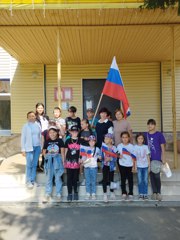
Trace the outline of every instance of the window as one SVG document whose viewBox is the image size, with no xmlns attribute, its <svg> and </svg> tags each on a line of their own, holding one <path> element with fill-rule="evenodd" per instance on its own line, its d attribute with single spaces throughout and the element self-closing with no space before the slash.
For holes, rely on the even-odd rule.
<svg viewBox="0 0 180 240">
<path fill-rule="evenodd" d="M 10 79 L 0 79 L 0 131 L 3 130 L 10 130 L 11 128 L 11 122 L 10 105 Z"/>
</svg>

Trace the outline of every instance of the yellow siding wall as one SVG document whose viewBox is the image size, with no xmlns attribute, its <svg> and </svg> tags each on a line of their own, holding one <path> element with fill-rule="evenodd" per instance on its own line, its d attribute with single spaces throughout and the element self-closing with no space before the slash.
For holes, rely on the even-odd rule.
<svg viewBox="0 0 180 240">
<path fill-rule="evenodd" d="M 39 64 L 34 65 L 28 64 L 18 64 L 16 68 L 14 70 L 14 76 L 12 77 L 11 88 L 11 115 L 12 123 L 11 127 L 12 129 L 12 133 L 17 133 L 21 132 L 22 125 L 26 122 L 26 114 L 28 111 L 35 110 L 35 104 L 38 102 L 44 102 L 43 77 L 43 65 Z M 38 76 L 35 78 L 33 78 L 32 74 L 34 71 L 38 72 Z"/>
<path fill-rule="evenodd" d="M 163 62 L 162 65 L 162 87 L 163 85 L 162 91 L 163 119 L 163 130 L 166 131 L 172 131 L 173 127 L 172 124 L 172 92 L 171 73 L 171 63 L 169 62 Z M 175 70 L 176 88 L 176 112 L 177 128 L 178 132 L 180 129 L 180 96 L 179 91 L 180 93 L 180 62 L 178 61 L 177 61 L 175 66 L 176 72 Z"/>
<path fill-rule="evenodd" d="M 0 78 L 10 78 L 10 61 L 11 57 L 4 49 L 0 47 Z"/>
<path fill-rule="evenodd" d="M 145 63 L 141 64 L 137 63 L 138 64 L 123 64 L 119 65 L 129 102 L 132 113 L 132 116 L 128 118 L 131 123 L 132 127 L 134 131 L 146 131 L 146 123 L 149 118 L 155 118 L 157 121 L 157 127 L 160 128 L 160 63 Z M 77 115 L 78 116 L 82 117 L 83 113 L 82 104 L 82 79 L 91 79 L 106 78 L 109 70 L 109 65 L 79 65 L 75 66 L 62 66 L 62 87 L 73 87 L 73 101 L 69 104 L 76 106 L 78 110 Z M 54 100 L 54 87 L 57 86 L 57 80 L 56 65 L 48 65 L 46 71 L 47 69 L 47 113 L 51 118 L 53 109 L 57 104 Z M 66 117 L 67 113 L 63 111 L 63 117 Z"/>
</svg>

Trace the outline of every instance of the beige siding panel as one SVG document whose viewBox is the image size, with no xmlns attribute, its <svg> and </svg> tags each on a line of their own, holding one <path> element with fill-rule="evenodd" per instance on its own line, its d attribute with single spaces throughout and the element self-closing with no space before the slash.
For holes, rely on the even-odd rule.
<svg viewBox="0 0 180 240">
<path fill-rule="evenodd" d="M 10 59 L 11 57 L 4 49 L 0 47 L 0 78 L 10 78 Z"/>
<path fill-rule="evenodd" d="M 12 79 L 11 86 L 11 120 L 12 118 L 11 125 L 12 133 L 20 133 L 23 125 L 26 121 L 26 115 L 28 111 L 34 111 L 35 109 L 35 104 L 38 102 L 42 102 L 44 101 L 43 90 L 43 65 L 39 64 L 34 65 L 30 64 L 19 64 L 17 66 Z M 35 70 L 38 74 L 37 78 L 33 78 L 32 74 Z"/>
<path fill-rule="evenodd" d="M 163 112 L 163 119 L 164 131 L 173 131 L 172 109 L 172 89 L 171 70 L 171 62 L 163 62 L 162 65 L 162 86 L 163 92 L 162 90 Z M 176 115 L 177 127 L 177 131 L 180 131 L 180 86 L 180 63 L 178 60 L 175 65 L 175 69 L 176 91 Z"/>
<path fill-rule="evenodd" d="M 157 127 L 160 128 L 160 118 L 161 120 L 160 111 L 160 63 L 145 63 L 141 64 L 137 63 L 136 64 L 132 63 L 133 64 L 121 64 L 119 65 L 125 87 L 130 106 L 133 115 L 129 117 L 133 130 L 137 132 L 146 130 L 146 123 L 149 118 L 154 118 L 157 122 Z M 91 79 L 106 78 L 109 70 L 109 65 L 71 65 L 67 66 L 62 66 L 62 79 L 61 83 L 62 87 L 73 87 L 73 100 L 68 103 L 77 107 L 77 116 L 82 117 L 83 113 L 82 105 L 82 79 Z M 53 109 L 58 103 L 54 101 L 54 89 L 57 85 L 57 70 L 56 65 L 47 65 L 47 108 L 47 113 L 51 118 L 52 116 Z M 67 112 L 63 110 L 63 117 L 67 117 Z"/>
</svg>

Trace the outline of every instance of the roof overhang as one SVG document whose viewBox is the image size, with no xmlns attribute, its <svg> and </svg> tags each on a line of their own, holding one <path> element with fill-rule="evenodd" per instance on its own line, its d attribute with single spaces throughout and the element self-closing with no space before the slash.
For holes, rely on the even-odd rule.
<svg viewBox="0 0 180 240">
<path fill-rule="evenodd" d="M 114 54 L 119 62 L 156 62 L 170 60 L 172 55 L 172 28 L 174 28 L 175 50 L 175 58 L 180 61 L 180 18 L 177 14 L 177 8 L 171 8 L 164 11 L 159 9 L 155 10 L 151 10 L 135 8 L 113 8 L 77 9 L 46 9 L 45 15 L 43 9 L 34 9 L 6 10 L 7 9 L 0 10 L 0 45 L 5 49 L 21 63 L 32 63 L 55 64 L 57 61 L 57 34 L 59 30 L 60 36 L 61 54 L 62 64 L 101 64 L 110 63 Z M 60 1 L 63 2 L 91 2 L 89 1 Z M 111 1 L 103 1 L 106 4 Z M 121 1 L 113 1 L 116 4 Z M 101 1 L 92 1 L 100 3 Z"/>
</svg>

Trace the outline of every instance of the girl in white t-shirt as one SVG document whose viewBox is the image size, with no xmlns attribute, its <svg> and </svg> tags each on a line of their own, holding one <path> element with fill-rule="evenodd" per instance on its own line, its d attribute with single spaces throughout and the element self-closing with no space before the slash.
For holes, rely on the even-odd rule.
<svg viewBox="0 0 180 240">
<path fill-rule="evenodd" d="M 133 200 L 133 174 L 132 170 L 134 170 L 135 162 L 134 147 L 130 142 L 130 135 L 128 131 L 125 131 L 121 133 L 122 144 L 121 142 L 117 147 L 117 149 L 120 155 L 119 156 L 119 168 L 121 176 L 121 184 L 122 196 L 122 200 L 126 200 L 128 196 L 129 200 Z M 127 193 L 126 188 L 126 179 L 128 179 L 129 189 L 129 193 Z"/>
<path fill-rule="evenodd" d="M 144 145 L 144 136 L 141 132 L 136 135 L 136 139 L 137 145 L 134 146 L 135 150 L 137 169 L 138 182 L 139 200 L 145 199 L 143 200 L 148 200 L 148 168 L 150 165 L 150 160 L 149 156 L 150 152 L 147 145 Z"/>
</svg>

